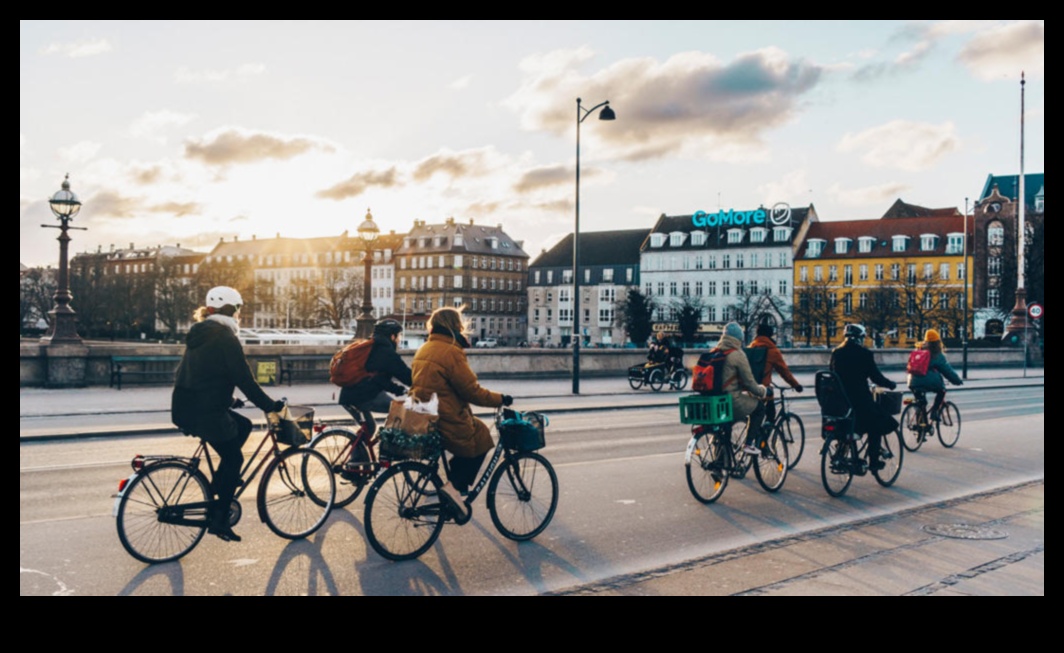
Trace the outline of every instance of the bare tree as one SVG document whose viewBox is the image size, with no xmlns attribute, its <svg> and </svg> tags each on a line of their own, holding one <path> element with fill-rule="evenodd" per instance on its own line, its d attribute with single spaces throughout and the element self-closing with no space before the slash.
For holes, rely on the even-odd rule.
<svg viewBox="0 0 1064 653">
<path fill-rule="evenodd" d="M 188 325 L 196 306 L 197 299 L 193 297 L 194 289 L 189 279 L 181 274 L 182 265 L 171 257 L 162 257 L 157 263 L 154 282 L 155 290 L 156 317 L 163 331 L 167 333 L 171 339 L 175 339 L 184 326 Z"/>
<path fill-rule="evenodd" d="M 839 320 L 842 312 L 838 302 L 838 283 L 822 280 L 814 280 L 797 285 L 795 293 L 794 320 L 797 339 L 804 339 L 808 347 L 815 341 L 831 346 L 832 334 L 837 332 Z"/>
<path fill-rule="evenodd" d="M 752 340 L 752 334 L 756 333 L 756 328 L 764 323 L 772 325 L 781 330 L 788 324 L 789 318 L 794 311 L 784 297 L 772 295 L 766 288 L 747 287 L 737 297 L 731 308 L 732 319 L 742 326 L 748 338 Z"/>
<path fill-rule="evenodd" d="M 363 299 L 364 271 L 358 268 L 333 266 L 325 269 L 322 273 L 321 293 L 318 299 L 318 322 L 320 326 L 337 330 L 347 329 L 357 317 Z"/>
<path fill-rule="evenodd" d="M 869 334 L 878 346 L 885 341 L 889 332 L 896 330 L 905 317 L 905 313 L 902 309 L 897 290 L 890 287 L 877 287 L 858 290 L 853 316 L 856 321 L 865 326 Z"/>
<path fill-rule="evenodd" d="M 676 312 L 678 328 L 685 345 L 690 346 L 694 344 L 701 324 L 704 305 L 700 299 L 688 296 L 684 296 L 673 303 L 673 307 Z"/>
<path fill-rule="evenodd" d="M 29 271 L 22 280 L 20 294 L 25 297 L 25 301 L 29 306 L 29 311 L 38 319 L 44 320 L 50 328 L 52 320 L 50 313 L 55 306 L 55 295 L 58 288 L 53 270 L 37 268 Z"/>
<path fill-rule="evenodd" d="M 629 288 L 623 300 L 618 301 L 615 307 L 615 324 L 626 333 L 630 341 L 638 346 L 645 346 L 653 331 L 653 313 L 655 309 L 655 304 L 653 298 L 644 294 L 637 288 Z"/>
</svg>

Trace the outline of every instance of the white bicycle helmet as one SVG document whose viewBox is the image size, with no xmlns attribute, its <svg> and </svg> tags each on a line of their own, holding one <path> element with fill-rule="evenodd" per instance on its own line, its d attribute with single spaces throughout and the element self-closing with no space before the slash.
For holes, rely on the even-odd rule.
<svg viewBox="0 0 1064 653">
<path fill-rule="evenodd" d="M 225 306 L 232 306 L 239 311 L 244 303 L 239 292 L 230 287 L 219 286 L 212 289 L 207 293 L 206 304 L 207 308 L 219 309 Z"/>
<path fill-rule="evenodd" d="M 850 324 L 845 327 L 845 337 L 848 339 L 861 341 L 867 337 L 866 329 L 862 325 L 856 324 Z"/>
</svg>

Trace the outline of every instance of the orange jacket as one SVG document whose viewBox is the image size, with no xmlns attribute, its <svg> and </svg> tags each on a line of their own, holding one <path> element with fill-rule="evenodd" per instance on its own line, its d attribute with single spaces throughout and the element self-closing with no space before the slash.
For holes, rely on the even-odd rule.
<svg viewBox="0 0 1064 653">
<path fill-rule="evenodd" d="M 773 371 L 777 373 L 793 388 L 796 388 L 801 385 L 794 376 L 787 365 L 781 352 L 776 344 L 769 338 L 763 336 L 759 336 L 751 343 L 750 348 L 764 348 L 768 350 L 766 359 L 765 374 L 762 384 L 767 387 L 771 387 Z"/>
</svg>

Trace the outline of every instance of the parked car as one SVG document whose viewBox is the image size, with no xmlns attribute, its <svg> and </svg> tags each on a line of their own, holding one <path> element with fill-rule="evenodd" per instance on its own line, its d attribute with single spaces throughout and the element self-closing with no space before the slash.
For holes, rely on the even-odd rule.
<svg viewBox="0 0 1064 653">
<path fill-rule="evenodd" d="M 495 348 L 499 345 L 495 338 L 487 338 L 477 341 L 475 348 Z"/>
</svg>

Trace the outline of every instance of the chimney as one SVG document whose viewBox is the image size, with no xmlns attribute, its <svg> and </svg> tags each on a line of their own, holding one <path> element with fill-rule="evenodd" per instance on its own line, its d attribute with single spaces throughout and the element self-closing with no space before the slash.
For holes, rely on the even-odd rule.
<svg viewBox="0 0 1064 653">
<path fill-rule="evenodd" d="M 455 220 L 453 217 L 449 217 L 446 221 L 447 226 L 454 226 L 455 224 Z"/>
<path fill-rule="evenodd" d="M 474 220 L 471 218 L 469 221 L 469 225 L 472 226 L 474 225 Z"/>
<path fill-rule="evenodd" d="M 129 249 L 132 251 L 134 248 L 134 243 L 130 243 Z"/>
<path fill-rule="evenodd" d="M 253 242 L 257 241 L 257 237 L 254 233 L 252 236 L 252 240 Z"/>
</svg>

